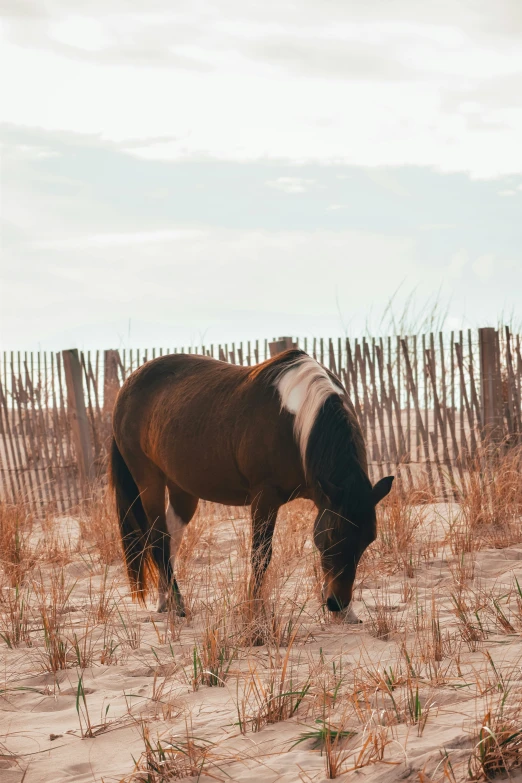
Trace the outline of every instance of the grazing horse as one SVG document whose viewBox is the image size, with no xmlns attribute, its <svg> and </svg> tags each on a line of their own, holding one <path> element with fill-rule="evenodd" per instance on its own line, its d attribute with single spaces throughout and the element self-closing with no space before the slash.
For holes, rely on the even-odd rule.
<svg viewBox="0 0 522 783">
<path fill-rule="evenodd" d="M 236 366 L 207 357 L 181 354 L 164 356 L 146 363 L 126 380 L 118 395 L 114 411 L 110 473 L 115 496 L 128 576 L 135 596 L 143 604 L 153 575 L 158 574 L 158 612 L 167 610 L 172 596 L 177 614 L 184 615 L 183 601 L 172 569 L 185 528 L 195 513 L 199 498 L 227 505 L 251 505 L 252 524 L 252 559 L 251 598 L 258 598 L 272 551 L 272 539 L 279 507 L 297 497 L 312 499 L 318 509 L 313 538 L 319 551 L 324 575 L 324 598 L 329 611 L 343 611 L 348 621 L 358 622 L 350 606 L 356 570 L 361 555 L 376 536 L 375 506 L 391 489 L 393 477 L 384 477 L 372 487 L 369 477 L 364 440 L 351 403 L 339 380 L 301 350 L 290 350 L 254 367 Z"/>
</svg>

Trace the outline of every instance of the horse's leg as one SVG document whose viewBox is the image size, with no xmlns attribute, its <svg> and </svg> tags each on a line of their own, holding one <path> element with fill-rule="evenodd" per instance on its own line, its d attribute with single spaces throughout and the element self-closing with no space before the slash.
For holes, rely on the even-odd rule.
<svg viewBox="0 0 522 783">
<path fill-rule="evenodd" d="M 166 513 L 166 524 L 170 540 L 169 559 L 167 571 L 168 579 L 165 594 L 165 608 L 169 599 L 169 588 L 171 588 L 176 609 L 178 614 L 185 616 L 184 603 L 174 573 L 175 559 L 186 527 L 194 515 L 198 504 L 198 498 L 184 492 L 172 482 L 167 482 L 169 497 L 169 502 Z"/>
<path fill-rule="evenodd" d="M 254 498 L 251 509 L 252 519 L 252 546 L 251 553 L 252 573 L 250 591 L 250 597 L 255 600 L 259 599 L 265 573 L 272 556 L 272 541 L 277 515 L 281 502 L 266 492 L 262 492 Z"/>
<path fill-rule="evenodd" d="M 157 611 L 165 611 L 166 603 L 165 597 L 170 580 L 169 569 L 170 545 L 170 537 L 167 529 L 166 516 L 166 500 L 165 496 L 166 482 L 164 474 L 151 466 L 142 471 L 136 482 L 140 491 L 141 500 L 149 525 L 149 539 L 147 543 L 158 571 L 158 596 Z"/>
</svg>

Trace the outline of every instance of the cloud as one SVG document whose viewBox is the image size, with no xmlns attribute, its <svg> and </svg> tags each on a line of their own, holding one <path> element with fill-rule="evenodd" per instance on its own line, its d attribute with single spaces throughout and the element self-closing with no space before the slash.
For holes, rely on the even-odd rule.
<svg viewBox="0 0 522 783">
<path fill-rule="evenodd" d="M 118 247 L 160 244 L 182 240 L 198 239 L 204 234 L 204 230 L 191 230 L 185 228 L 167 229 L 160 231 L 149 231 L 99 234 L 38 241 L 26 244 L 29 250 L 85 250 L 91 248 L 103 248 Z"/>
<path fill-rule="evenodd" d="M 370 166 L 423 165 L 446 171 L 465 171 L 481 179 L 522 172 L 521 134 L 522 24 L 519 0 L 501 0 L 493 6 L 488 0 L 467 4 L 377 0 L 367 3 L 333 0 L 326 7 L 311 0 L 303 0 L 296 15 L 294 3 L 256 4 L 232 0 L 170 3 L 165 0 L 152 0 L 145 8 L 123 0 L 4 2 L 6 22 L 2 45 L 4 68 L 18 76 L 4 87 L 3 114 L 12 123 L 95 134 L 112 143 L 125 143 L 132 153 L 152 160 L 213 159 L 250 161 L 264 159 Z M 150 143 L 135 144 L 134 139 L 151 139 Z"/>
<path fill-rule="evenodd" d="M 125 142 L 106 141 L 97 134 L 90 135 L 11 126 L 0 129 L 2 156 L 3 219 L 12 226 L 11 242 L 74 240 L 105 235 L 117 237 L 134 232 L 136 239 L 145 232 L 163 231 L 172 226 L 214 225 L 238 229 L 257 228 L 269 230 L 296 229 L 311 226 L 335 230 L 349 228 L 416 236 L 422 254 L 433 263 L 447 263 L 450 256 L 465 246 L 473 257 L 493 252 L 505 257 L 520 256 L 521 238 L 517 211 L 518 197 L 502 198 L 498 193 L 507 190 L 519 193 L 520 178 L 510 177 L 478 183 L 463 175 L 444 175 L 426 168 L 385 168 L 314 164 L 298 165 L 264 159 L 255 162 L 217 161 L 209 159 L 182 161 L 150 160 L 127 152 Z M 166 140 L 133 138 L 136 148 Z"/>
<path fill-rule="evenodd" d="M 2 0 L 1 8 L 4 19 L 13 20 L 27 20 L 47 18 L 48 14 L 45 1 L 35 0 Z"/>
<path fill-rule="evenodd" d="M 379 314 L 402 280 L 408 292 L 417 285 L 422 302 L 442 285 L 442 297 L 452 296 L 453 312 L 466 312 L 472 324 L 495 316 L 522 288 L 522 261 L 518 198 L 498 198 L 499 190 L 519 188 L 520 178 L 476 182 L 463 175 L 445 175 L 427 168 L 366 169 L 360 166 L 293 165 L 264 158 L 256 162 L 216 161 L 208 158 L 180 162 L 148 160 L 125 151 L 126 142 L 109 141 L 98 135 L 12 126 L 3 128 L 3 205 L 0 333 L 9 349 L 35 347 L 35 333 L 46 347 L 63 348 L 75 334 L 79 344 L 94 347 L 116 345 L 112 323 L 118 322 L 118 332 L 127 334 L 127 321 L 132 317 L 134 340 L 188 342 L 191 333 L 209 326 L 214 339 L 249 339 L 270 333 L 341 334 L 337 297 L 346 323 L 361 330 L 371 307 Z M 132 142 L 139 148 L 155 140 L 135 135 Z M 485 281 L 492 264 L 482 256 L 494 257 L 494 272 Z"/>
<path fill-rule="evenodd" d="M 205 52 L 205 37 L 198 25 L 195 17 L 173 12 L 166 4 L 158 4 L 155 10 L 153 4 L 148 13 L 131 12 L 116 1 L 101 4 L 76 2 L 72 8 L 69 3 L 66 9 L 62 2 L 44 1 L 40 4 L 26 3 L 21 14 L 17 3 L 3 2 L 6 7 L 5 19 L 6 23 L 5 34 L 9 40 L 17 45 L 54 54 L 61 57 L 93 64 L 111 66 L 124 65 L 147 68 L 166 68 L 194 70 L 204 72 L 212 69 Z M 188 39 L 202 43 L 198 49 L 186 45 Z"/>
<path fill-rule="evenodd" d="M 9 158 L 9 162 L 18 161 L 32 161 L 52 157 L 58 154 L 43 146 L 39 146 L 32 144 L 4 144 L 0 141 L 0 150 L 5 160 Z"/>
<path fill-rule="evenodd" d="M 318 39 L 310 38 L 299 40 L 286 35 L 272 40 L 255 42 L 241 47 L 246 56 L 289 69 L 294 69 L 299 73 L 314 76 L 325 76 L 331 78 L 344 80 L 348 79 L 353 80 L 401 81 L 411 79 L 414 73 L 412 66 L 406 61 L 402 61 L 399 52 L 393 52 L 376 42 L 372 43 L 354 40 L 336 40 L 330 35 L 324 35 Z"/>
<path fill-rule="evenodd" d="M 280 190 L 286 193 L 293 194 L 303 193 L 309 190 L 314 184 L 314 180 L 305 178 L 286 176 L 281 176 L 274 180 L 270 180 L 266 182 L 267 186 Z"/>
</svg>

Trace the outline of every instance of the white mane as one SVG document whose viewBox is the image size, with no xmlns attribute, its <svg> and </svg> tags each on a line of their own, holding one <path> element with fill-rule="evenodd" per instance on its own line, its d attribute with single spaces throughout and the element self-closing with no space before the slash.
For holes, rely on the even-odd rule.
<svg viewBox="0 0 522 783">
<path fill-rule="evenodd" d="M 275 383 L 281 399 L 281 408 L 295 415 L 294 428 L 294 434 L 300 451 L 303 467 L 306 474 L 306 453 L 310 434 L 319 412 L 327 399 L 334 394 L 343 394 L 344 390 L 340 384 L 336 385 L 322 366 L 312 358 L 306 355 L 297 360 L 282 371 Z"/>
</svg>

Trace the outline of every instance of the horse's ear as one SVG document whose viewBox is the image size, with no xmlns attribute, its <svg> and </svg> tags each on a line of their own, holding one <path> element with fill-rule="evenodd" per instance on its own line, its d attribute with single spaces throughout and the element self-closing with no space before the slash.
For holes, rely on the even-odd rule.
<svg viewBox="0 0 522 783">
<path fill-rule="evenodd" d="M 394 479 L 394 476 L 388 476 L 381 479 L 373 486 L 372 491 L 372 496 L 375 507 L 384 497 L 386 497 L 391 490 Z"/>
<path fill-rule="evenodd" d="M 343 493 L 342 487 L 340 487 L 325 479 L 319 480 L 318 481 L 319 488 L 326 499 L 331 505 L 339 505 L 342 499 Z"/>
</svg>

